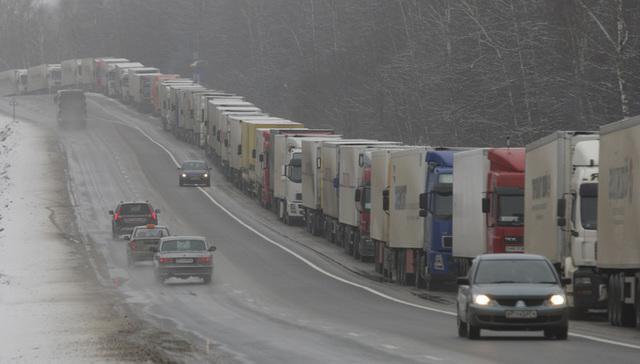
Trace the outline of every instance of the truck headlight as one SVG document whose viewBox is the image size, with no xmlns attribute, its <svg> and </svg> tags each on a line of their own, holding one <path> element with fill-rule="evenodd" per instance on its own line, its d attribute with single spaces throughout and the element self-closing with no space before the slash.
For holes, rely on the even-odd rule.
<svg viewBox="0 0 640 364">
<path fill-rule="evenodd" d="M 550 297 L 549 301 L 552 305 L 557 306 L 565 304 L 566 300 L 564 294 L 555 294 Z"/>
<path fill-rule="evenodd" d="M 208 173 L 204 173 L 203 176 L 204 178 L 208 178 Z"/>
<path fill-rule="evenodd" d="M 483 294 L 473 295 L 473 302 L 476 304 L 484 306 L 488 305 L 491 301 L 491 299 L 486 295 Z"/>
<path fill-rule="evenodd" d="M 186 178 L 187 176 L 184 172 L 181 176 L 182 178 Z"/>
</svg>

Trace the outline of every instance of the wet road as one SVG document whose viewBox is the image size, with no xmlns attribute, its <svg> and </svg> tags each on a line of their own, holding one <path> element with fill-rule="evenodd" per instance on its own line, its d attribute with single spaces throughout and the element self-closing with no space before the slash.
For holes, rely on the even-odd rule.
<svg viewBox="0 0 640 364">
<path fill-rule="evenodd" d="M 457 337 L 454 316 L 398 303 L 342 281 L 347 280 L 410 303 L 424 305 L 424 301 L 407 294 L 405 290 L 372 282 L 339 267 L 289 238 L 300 229 L 277 226 L 255 211 L 259 207 L 232 191 L 219 174 L 213 172 L 212 188 L 178 188 L 175 161 L 149 137 L 166 147 L 179 160 L 201 157 L 201 151 L 177 141 L 160 130 L 158 121 L 151 117 L 140 115 L 104 97 L 89 97 L 89 127 L 85 130 L 70 130 L 59 134 L 68 160 L 68 179 L 78 221 L 83 233 L 93 244 L 109 273 L 104 279 L 110 280 L 122 290 L 132 306 L 144 315 L 171 328 L 190 333 L 199 346 L 206 345 L 213 359 L 218 361 L 272 363 L 434 363 L 531 362 L 630 363 L 636 361 L 639 350 L 573 337 L 566 342 L 542 340 L 541 334 L 489 335 L 486 339 L 471 342 Z M 112 241 L 108 210 L 113 209 L 119 200 L 148 200 L 161 209 L 160 220 L 178 234 L 205 235 L 218 247 L 214 260 L 215 268 L 212 285 L 168 281 L 163 287 L 154 281 L 150 265 L 143 263 L 127 269 L 124 241 Z M 55 128 L 53 106 L 46 96 L 24 98 L 21 112 L 43 127 Z M 451 312 L 452 306 L 438 307 Z"/>
</svg>

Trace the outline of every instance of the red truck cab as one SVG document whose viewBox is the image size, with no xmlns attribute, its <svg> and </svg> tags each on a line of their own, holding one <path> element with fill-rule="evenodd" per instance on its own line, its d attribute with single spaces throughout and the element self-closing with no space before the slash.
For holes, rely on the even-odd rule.
<svg viewBox="0 0 640 364">
<path fill-rule="evenodd" d="M 483 211 L 486 215 L 487 231 L 487 253 L 520 253 L 524 252 L 523 238 L 524 234 L 524 206 L 525 148 L 494 148 L 487 153 L 490 165 L 487 180 L 487 193 L 482 204 Z"/>
</svg>

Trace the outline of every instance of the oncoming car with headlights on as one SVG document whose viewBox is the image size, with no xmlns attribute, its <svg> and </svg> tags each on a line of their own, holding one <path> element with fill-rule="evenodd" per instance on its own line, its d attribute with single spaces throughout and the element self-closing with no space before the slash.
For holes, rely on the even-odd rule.
<svg viewBox="0 0 640 364">
<path fill-rule="evenodd" d="M 202 278 L 205 284 L 211 281 L 213 266 L 213 253 L 217 247 L 209 245 L 204 237 L 198 236 L 172 236 L 161 238 L 158 246 L 150 249 L 154 254 L 153 259 L 155 277 L 161 284 L 167 279 L 173 277 L 186 279 L 192 277 Z"/>
<path fill-rule="evenodd" d="M 205 161 L 197 160 L 190 160 L 182 163 L 182 166 L 178 167 L 179 175 L 179 186 L 210 186 L 210 171 L 211 169 Z"/>
<path fill-rule="evenodd" d="M 457 313 L 458 335 L 472 339 L 479 338 L 481 329 L 505 331 L 531 331 L 542 330 L 546 338 L 566 339 L 568 334 L 568 308 L 563 287 L 567 282 L 561 280 L 552 264 L 542 256 L 526 254 L 485 254 L 475 258 L 467 276 L 458 278 Z"/>
</svg>

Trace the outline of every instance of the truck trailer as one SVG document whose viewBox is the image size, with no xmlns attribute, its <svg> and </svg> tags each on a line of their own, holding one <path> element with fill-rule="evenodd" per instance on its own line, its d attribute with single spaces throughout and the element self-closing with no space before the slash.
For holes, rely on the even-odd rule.
<svg viewBox="0 0 640 364">
<path fill-rule="evenodd" d="M 599 179 L 597 196 L 597 245 L 596 266 L 606 283 L 606 292 L 609 321 L 614 326 L 634 326 L 640 328 L 640 232 L 639 228 L 640 216 L 640 137 L 640 115 L 603 126 L 600 129 L 599 168 Z"/>
<path fill-rule="evenodd" d="M 606 301 L 600 294 L 603 283 L 600 274 L 596 272 L 597 208 L 599 135 L 594 132 L 559 131 L 526 145 L 525 190 L 525 215 L 526 221 L 524 233 L 525 252 L 546 256 L 556 267 L 562 278 L 571 278 L 571 284 L 567 285 L 568 303 L 572 308 L 574 314 L 580 315 L 588 310 L 606 307 Z"/>
</svg>

